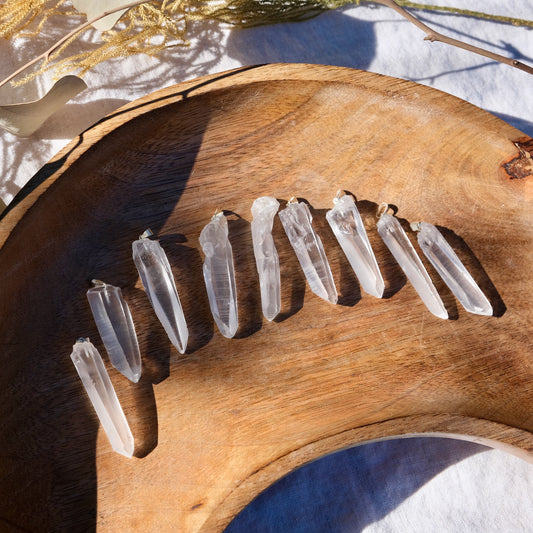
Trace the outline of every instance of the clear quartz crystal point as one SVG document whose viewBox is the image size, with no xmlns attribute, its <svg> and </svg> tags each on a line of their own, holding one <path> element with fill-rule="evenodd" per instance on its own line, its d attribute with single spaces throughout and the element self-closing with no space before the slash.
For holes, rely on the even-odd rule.
<svg viewBox="0 0 533 533">
<path fill-rule="evenodd" d="M 338 196 L 333 201 L 335 206 L 327 212 L 326 218 L 356 275 L 359 280 L 364 291 L 378 298 L 382 298 L 385 286 L 374 254 L 367 236 L 362 219 L 352 197 L 348 195 Z"/>
<path fill-rule="evenodd" d="M 492 306 L 454 251 L 434 225 L 423 222 L 412 224 L 412 228 L 418 232 L 418 242 L 425 255 L 453 293 L 468 312 L 489 316 L 493 314 Z"/>
<path fill-rule="evenodd" d="M 251 210 L 253 217 L 251 225 L 254 253 L 259 277 L 261 294 L 262 310 L 265 317 L 270 321 L 277 316 L 281 308 L 281 289 L 279 259 L 272 235 L 273 220 L 279 208 L 279 203 L 274 197 L 262 197 L 254 200 Z"/>
<path fill-rule="evenodd" d="M 100 355 L 92 343 L 87 339 L 80 339 L 74 344 L 71 358 L 88 395 L 113 449 L 118 453 L 131 458 L 134 451 L 134 440 L 128 423 Z"/>
<path fill-rule="evenodd" d="M 289 201 L 286 208 L 279 212 L 279 216 L 286 233 L 293 248 L 312 291 L 319 296 L 333 304 L 337 303 L 338 295 L 321 239 L 314 231 L 312 225 L 312 217 L 307 205 L 302 202 L 295 202 Z"/>
<path fill-rule="evenodd" d="M 235 335 L 238 327 L 238 318 L 237 297 L 232 249 L 228 236 L 228 223 L 222 211 L 213 216 L 211 220 L 202 230 L 199 239 L 205 256 L 203 271 L 211 312 L 219 330 L 224 337 L 231 338 Z"/>
<path fill-rule="evenodd" d="M 159 242 L 148 238 L 151 232 L 146 231 L 140 239 L 132 243 L 134 261 L 151 304 L 158 318 L 172 343 L 180 353 L 184 353 L 186 349 L 188 340 L 188 329 L 168 259 Z"/>
<path fill-rule="evenodd" d="M 448 318 L 448 314 L 441 299 L 428 274 L 419 257 L 398 220 L 385 212 L 380 217 L 377 224 L 378 232 L 407 277 L 412 284 L 427 307 L 435 316 L 444 319 Z"/>
<path fill-rule="evenodd" d="M 128 305 L 123 298 L 121 289 L 94 279 L 94 287 L 87 291 L 87 296 L 95 322 L 112 364 L 116 369 L 133 382 L 137 383 L 141 375 L 141 357 L 134 325 Z"/>
</svg>

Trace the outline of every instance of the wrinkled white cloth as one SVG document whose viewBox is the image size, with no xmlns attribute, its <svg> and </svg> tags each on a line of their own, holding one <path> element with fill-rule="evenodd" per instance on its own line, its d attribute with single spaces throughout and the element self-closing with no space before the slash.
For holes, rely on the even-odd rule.
<svg viewBox="0 0 533 533">
<path fill-rule="evenodd" d="M 350 67 L 412 80 L 451 93 L 498 116 L 533 137 L 533 76 L 444 44 L 423 41 L 424 33 L 384 6 L 361 5 L 342 8 L 304 22 L 247 29 L 231 29 L 215 23 L 194 23 L 190 29 L 191 47 L 169 49 L 156 58 L 138 56 L 119 59 L 100 65 L 84 76 L 89 88 L 56 113 L 31 138 L 21 139 L 0 131 L 0 196 L 7 204 L 38 170 L 72 138 L 121 105 L 156 90 L 184 80 L 245 65 L 274 62 L 318 63 Z M 231 526 L 231 532 L 389 532 L 533 532 L 533 465 L 511 455 L 467 442 L 446 439 L 418 438 L 365 445 L 328 457 L 282 480 Z M 533 65 L 533 30 L 450 14 L 417 12 L 418 16 L 436 30 Z M 66 33 L 72 27 L 62 19 L 44 27 L 39 40 L 18 40 L 15 46 L 7 42 L 0 42 L 0 78 L 4 77 Z M 533 0 L 439 0 L 436 4 L 533 19 Z M 48 76 L 35 85 L 21 87 L 14 95 L 0 88 L 1 103 L 40 96 L 52 83 Z M 71 53 L 82 50 L 100 37 L 95 29 L 71 46 Z"/>
</svg>

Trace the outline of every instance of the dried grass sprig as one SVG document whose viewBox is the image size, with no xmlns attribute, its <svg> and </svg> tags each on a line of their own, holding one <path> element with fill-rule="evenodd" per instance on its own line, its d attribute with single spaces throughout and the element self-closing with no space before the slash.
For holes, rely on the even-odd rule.
<svg viewBox="0 0 533 533">
<path fill-rule="evenodd" d="M 0 5 L 0 37 L 7 39 L 20 36 L 27 36 L 29 37 L 37 35 L 50 17 L 58 15 L 67 16 L 81 16 L 81 14 L 68 6 L 68 0 L 57 0 L 53 2 L 49 0 L 9 0 Z M 33 23 L 35 19 L 39 20 L 38 25 L 30 31 L 26 29 Z"/>
<path fill-rule="evenodd" d="M 79 34 L 73 35 L 51 54 L 41 69 L 28 75 L 17 83 L 24 83 L 49 68 L 49 64 L 55 61 L 53 65 L 56 77 L 75 71 L 81 76 L 98 64 L 114 58 L 125 57 L 142 53 L 152 57 L 172 45 L 188 46 L 187 33 L 187 18 L 185 13 L 174 8 L 173 17 L 151 3 L 143 3 L 127 12 L 124 16 L 125 21 L 122 29 L 103 32 L 101 37 L 102 43 L 98 48 L 73 55 L 61 60 L 56 60 Z"/>
<path fill-rule="evenodd" d="M 9 39 L 32 23 L 37 16 L 43 16 L 44 12 L 44 7 L 48 2 L 48 0 L 36 0 L 33 2 L 22 0 L 10 0 L 5 3 L 0 5 L 0 36 Z"/>
</svg>

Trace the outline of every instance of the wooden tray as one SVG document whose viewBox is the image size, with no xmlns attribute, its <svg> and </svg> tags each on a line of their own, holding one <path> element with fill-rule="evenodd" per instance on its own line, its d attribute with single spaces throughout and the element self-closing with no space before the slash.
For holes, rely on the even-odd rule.
<svg viewBox="0 0 533 533">
<path fill-rule="evenodd" d="M 421 434 L 457 436 L 507 449 L 533 459 L 533 400 L 531 254 L 533 239 L 532 183 L 527 158 L 532 140 L 497 118 L 449 95 L 409 82 L 342 68 L 298 65 L 268 65 L 203 78 L 158 91 L 115 112 L 76 139 L 32 180 L 0 222 L 2 372 L 0 378 L 1 515 L 5 523 L 34 531 L 70 530 L 220 532 L 243 506 L 281 475 L 323 454 L 372 439 Z M 134 386 L 110 367 L 110 374 L 136 439 L 136 458 L 128 460 L 111 451 L 68 357 L 78 336 L 89 336 L 104 354 L 84 295 L 91 277 L 123 287 L 136 323 L 144 362 L 142 382 Z M 493 303 L 496 317 L 473 316 L 461 309 L 441 282 L 436 282 L 452 317 L 444 321 L 430 315 L 377 236 L 374 215 L 379 202 L 393 203 L 404 221 L 424 220 L 439 226 Z M 342 297 L 335 307 L 310 293 L 278 219 L 273 227 L 282 265 L 283 311 L 273 324 L 262 319 L 250 236 L 251 202 L 263 194 L 287 200 L 294 195 L 309 201 Z M 172 264 L 190 329 L 189 347 L 185 356 L 175 353 L 151 310 L 131 259 L 131 243 L 148 226 L 159 236 Z M 202 277 L 199 232 L 217 208 L 227 210 L 237 276 L 240 328 L 235 339 L 224 339 L 212 324 Z M 324 218 L 338 188 L 355 194 L 386 282 L 386 298 L 380 301 L 362 293 Z"/>
</svg>

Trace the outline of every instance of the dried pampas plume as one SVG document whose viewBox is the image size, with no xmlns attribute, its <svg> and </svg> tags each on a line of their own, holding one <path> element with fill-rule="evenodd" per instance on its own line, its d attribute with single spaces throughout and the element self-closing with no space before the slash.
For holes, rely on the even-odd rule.
<svg viewBox="0 0 533 533">
<path fill-rule="evenodd" d="M 14 37 L 24 32 L 29 25 L 38 17 L 39 23 L 36 29 L 25 35 L 36 35 L 50 16 L 60 14 L 67 14 L 71 15 L 75 13 L 71 10 L 67 12 L 64 9 L 65 0 L 60 0 L 52 4 L 47 0 L 35 0 L 31 1 L 19 0 L 10 0 L 0 5 L 0 36 L 7 39 Z"/>
<path fill-rule="evenodd" d="M 101 35 L 101 45 L 96 49 L 80 53 L 55 62 L 54 67 L 57 76 L 76 71 L 78 75 L 82 75 L 98 64 L 113 58 L 124 57 L 142 53 L 153 57 L 168 46 L 189 46 L 186 38 L 188 17 L 181 7 L 181 2 L 172 2 L 173 6 L 158 7 L 152 3 L 144 3 L 130 10 L 122 18 L 121 29 L 105 31 Z M 54 61 L 63 53 L 65 49 L 78 35 L 73 35 L 70 40 L 64 43 L 50 55 L 49 61 Z M 41 72 L 31 73 L 30 77 Z"/>
</svg>

